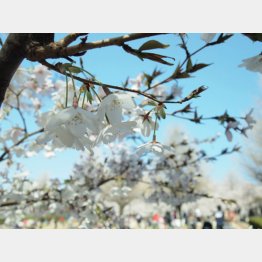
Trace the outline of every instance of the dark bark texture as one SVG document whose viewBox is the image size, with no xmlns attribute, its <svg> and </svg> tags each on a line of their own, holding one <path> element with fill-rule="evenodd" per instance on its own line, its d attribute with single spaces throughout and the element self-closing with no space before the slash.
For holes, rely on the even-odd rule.
<svg viewBox="0 0 262 262">
<path fill-rule="evenodd" d="M 0 106 L 1 106 L 5 96 L 6 91 L 14 74 L 21 63 L 26 56 L 27 52 L 31 46 L 43 46 L 48 44 L 54 41 L 54 34 L 39 34 L 17 33 L 9 34 L 7 38 L 0 51 Z"/>
</svg>

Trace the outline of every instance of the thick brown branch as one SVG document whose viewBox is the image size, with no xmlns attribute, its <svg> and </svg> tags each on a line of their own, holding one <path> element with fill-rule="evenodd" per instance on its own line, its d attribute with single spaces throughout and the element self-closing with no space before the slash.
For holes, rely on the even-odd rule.
<svg viewBox="0 0 262 262">
<path fill-rule="evenodd" d="M 0 51 L 0 107 L 4 99 L 6 90 L 13 76 L 20 64 L 23 60 L 25 58 L 26 50 L 26 44 L 28 40 L 28 34 L 9 34 L 1 50 Z"/>
<path fill-rule="evenodd" d="M 31 53 L 27 55 L 27 59 L 31 60 L 32 61 L 37 61 L 46 59 L 51 58 L 60 58 L 65 56 L 69 56 L 77 54 L 77 53 L 93 49 L 105 47 L 107 46 L 122 45 L 123 43 L 139 39 L 153 36 L 162 34 L 160 33 L 136 33 L 132 34 L 124 35 L 123 36 L 112 38 L 101 40 L 95 42 L 85 43 L 81 43 L 76 45 L 63 48 L 63 46 L 61 49 L 61 44 L 59 44 L 59 42 L 55 45 L 35 48 Z"/>
<path fill-rule="evenodd" d="M 28 33 L 30 34 L 22 33 L 16 33 L 12 34 L 9 34 L 0 52 L 0 107 L 5 97 L 6 90 L 9 85 L 11 80 L 17 69 L 25 57 L 30 44 L 32 44 L 40 46 L 45 45 L 53 41 L 54 35 L 53 33 L 44 34 L 40 34 Z"/>
</svg>

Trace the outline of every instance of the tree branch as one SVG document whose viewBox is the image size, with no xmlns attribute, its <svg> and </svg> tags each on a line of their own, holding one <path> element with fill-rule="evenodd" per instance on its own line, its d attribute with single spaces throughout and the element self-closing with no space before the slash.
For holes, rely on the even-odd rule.
<svg viewBox="0 0 262 262">
<path fill-rule="evenodd" d="M 55 44 L 51 46 L 47 46 L 37 47 L 36 48 L 31 51 L 33 52 L 28 53 L 27 58 L 28 59 L 32 61 L 38 61 L 50 58 L 60 58 L 66 56 L 71 56 L 81 52 L 93 49 L 100 48 L 108 46 L 121 45 L 124 43 L 135 40 L 162 34 L 163 33 L 135 33 L 133 34 L 123 35 L 123 36 L 112 38 L 97 41 L 88 43 L 81 43 L 73 46 L 65 47 L 61 47 L 61 44 L 58 42 Z"/>
<path fill-rule="evenodd" d="M 117 90 L 129 92 L 136 93 L 146 97 L 159 103 L 163 101 L 160 101 L 151 95 L 147 94 L 144 93 L 138 90 L 135 90 L 127 88 L 117 86 L 106 84 L 99 82 L 87 79 L 82 78 L 74 75 L 71 76 L 70 74 L 65 72 L 61 72 L 56 66 L 51 64 L 46 61 L 42 60 L 44 61 L 39 61 L 41 64 L 49 68 L 50 69 L 55 71 L 61 74 L 65 75 L 69 77 L 73 77 L 74 79 L 83 83 L 86 84 L 98 85 L 99 86 Z"/>
<path fill-rule="evenodd" d="M 83 36 L 88 34 L 86 33 L 72 33 L 70 34 L 69 34 L 65 37 L 57 42 L 57 44 L 59 44 L 64 47 L 66 47 L 76 40 L 78 37 Z"/>
<path fill-rule="evenodd" d="M 45 130 L 42 128 L 34 132 L 27 134 L 29 133 L 25 133 L 24 137 L 19 140 L 19 141 L 12 145 L 9 149 L 5 149 L 5 152 L 1 154 L 3 155 L 0 156 L 0 161 L 6 160 L 5 156 L 8 154 L 9 154 L 10 150 L 11 149 L 19 145 L 24 142 L 24 141 L 30 137 L 43 132 Z"/>
<path fill-rule="evenodd" d="M 0 51 L 0 107 L 5 97 L 6 90 L 13 76 L 20 64 L 23 60 L 25 56 L 26 52 L 26 46 L 28 39 L 28 34 L 9 34 L 3 46 Z"/>
</svg>

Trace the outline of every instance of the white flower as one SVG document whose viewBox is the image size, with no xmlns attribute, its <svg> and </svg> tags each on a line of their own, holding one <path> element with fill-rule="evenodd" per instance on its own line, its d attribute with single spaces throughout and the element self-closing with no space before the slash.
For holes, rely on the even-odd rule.
<svg viewBox="0 0 262 262">
<path fill-rule="evenodd" d="M 26 157 L 31 157 L 37 155 L 37 153 L 33 151 L 26 151 L 25 153 Z"/>
<path fill-rule="evenodd" d="M 45 149 L 44 155 L 46 158 L 50 158 L 56 155 L 55 154 L 55 153 L 53 149 L 49 145 L 45 145 L 44 149 Z"/>
<path fill-rule="evenodd" d="M 27 171 L 23 171 L 25 172 L 22 172 L 14 174 L 13 178 L 14 176 L 14 178 L 23 179 L 29 176 L 29 172 Z"/>
<path fill-rule="evenodd" d="M 113 126 L 111 125 L 106 126 L 100 133 L 97 138 L 96 143 L 97 144 L 98 144 L 102 141 L 105 145 L 106 144 L 110 143 L 117 139 L 122 139 L 126 136 L 134 133 L 134 130 L 133 130 L 136 126 L 136 122 L 134 121 L 126 121 L 128 122 L 124 122 L 118 123 L 119 124 Z"/>
<path fill-rule="evenodd" d="M 23 155 L 25 151 L 24 148 L 20 147 L 14 147 L 13 152 L 17 155 L 15 156 L 19 157 Z"/>
<path fill-rule="evenodd" d="M 153 153 L 157 155 L 163 156 L 165 153 L 170 152 L 171 152 L 172 148 L 168 146 L 167 146 L 155 141 L 153 141 L 142 145 L 137 148 L 136 153 L 140 156 L 141 156 L 147 153 Z"/>
<path fill-rule="evenodd" d="M 238 66 L 240 67 L 244 67 L 248 70 L 250 71 L 262 73 L 262 54 L 249 58 L 245 59 L 241 62 L 244 62 Z"/>
<path fill-rule="evenodd" d="M 58 147 L 61 146 L 71 147 L 79 150 L 83 150 L 86 148 L 91 151 L 91 142 L 88 136 L 89 132 L 98 132 L 98 128 L 97 119 L 95 115 L 80 108 L 75 108 L 71 107 L 61 111 L 57 114 L 49 119 L 48 120 L 45 126 L 45 135 L 40 136 L 38 140 L 40 142 L 45 142 L 51 139 Z"/>
<path fill-rule="evenodd" d="M 31 100 L 35 110 L 38 111 L 40 109 L 41 105 L 41 104 L 40 100 L 36 97 L 32 97 Z"/>
<path fill-rule="evenodd" d="M 230 128 L 236 129 L 238 127 L 239 123 L 238 121 L 229 121 L 227 126 L 228 130 Z"/>
<path fill-rule="evenodd" d="M 201 39 L 207 43 L 210 43 L 213 39 L 215 37 L 216 33 L 202 33 L 200 37 L 201 37 Z"/>
<path fill-rule="evenodd" d="M 117 197 L 128 197 L 128 194 L 133 190 L 130 187 L 124 186 L 120 188 L 118 187 L 112 187 L 111 190 L 111 196 L 115 197 L 119 196 Z"/>
<path fill-rule="evenodd" d="M 182 95 L 182 88 L 176 85 L 175 84 L 172 88 L 172 94 L 174 97 L 175 98 L 180 97 L 181 99 Z"/>
<path fill-rule="evenodd" d="M 51 182 L 48 174 L 45 173 L 43 174 L 42 175 L 38 177 L 36 181 L 34 181 L 33 186 L 35 189 L 39 189 L 50 188 L 51 184 Z"/>
<path fill-rule="evenodd" d="M 246 118 L 244 118 L 248 125 L 248 127 L 252 128 L 254 126 L 252 125 L 256 123 L 256 122 L 252 116 L 251 115 L 253 111 L 253 109 L 251 109 L 249 113 L 244 117 Z"/>
<path fill-rule="evenodd" d="M 39 86 L 42 87 L 47 83 L 49 77 L 50 79 L 51 75 L 51 74 L 47 67 L 46 67 L 42 65 L 38 65 L 34 68 L 33 73 L 35 78 Z"/>
<path fill-rule="evenodd" d="M 21 129 L 15 128 L 11 130 L 11 132 L 10 130 L 8 134 L 10 138 L 10 140 L 11 138 L 13 142 L 16 143 L 23 133 Z"/>
<path fill-rule="evenodd" d="M 111 125 L 115 125 L 119 124 L 122 120 L 123 109 L 131 110 L 131 109 L 135 108 L 135 104 L 132 98 L 129 94 L 123 94 L 115 93 L 107 96 L 102 100 L 100 105 L 98 109 L 98 116 L 101 121 L 103 121 L 105 116 L 107 116 L 109 121 Z"/>
<path fill-rule="evenodd" d="M 226 129 L 225 134 L 228 141 L 231 142 L 233 138 L 233 136 L 230 130 L 232 127 L 232 129 L 236 129 L 238 127 L 239 123 L 238 121 L 229 121 L 227 126 Z"/>
<path fill-rule="evenodd" d="M 136 115 L 137 115 L 134 120 L 137 124 L 137 126 L 143 135 L 144 136 L 149 137 L 151 133 L 152 129 L 153 131 L 155 126 L 155 121 L 153 121 L 151 116 L 142 109 L 138 107 L 137 109 L 136 107 Z M 157 129 L 159 125 L 157 123 L 156 129 Z"/>
<path fill-rule="evenodd" d="M 157 97 L 158 98 L 162 98 L 160 99 L 164 100 L 166 99 L 168 95 L 167 91 L 167 87 L 162 85 L 158 85 L 154 88 L 153 89 L 153 95 Z"/>
<path fill-rule="evenodd" d="M 129 83 L 132 84 L 131 88 L 129 89 L 138 90 L 141 88 L 141 87 L 143 83 L 144 76 L 143 74 L 139 74 L 135 79 L 131 79 L 130 78 Z"/>
</svg>

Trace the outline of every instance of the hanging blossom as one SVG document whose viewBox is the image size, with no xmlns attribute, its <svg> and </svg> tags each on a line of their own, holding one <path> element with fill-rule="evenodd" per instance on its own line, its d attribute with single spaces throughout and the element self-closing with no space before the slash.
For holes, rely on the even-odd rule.
<svg viewBox="0 0 262 262">
<path fill-rule="evenodd" d="M 230 142 L 232 141 L 233 137 L 232 133 L 231 133 L 230 129 L 237 129 L 237 128 L 239 124 L 239 122 L 237 121 L 229 121 L 227 126 L 226 129 L 225 133 L 226 135 L 227 140 Z"/>
<path fill-rule="evenodd" d="M 132 98 L 129 94 L 114 93 L 109 95 L 102 100 L 99 106 L 97 114 L 100 128 L 103 124 L 105 119 L 109 122 L 108 125 L 102 128 L 96 140 L 95 144 L 102 142 L 106 144 L 110 143 L 117 139 L 123 139 L 127 135 L 134 133 L 134 129 L 136 126 L 136 121 L 130 121 L 122 122 L 123 118 L 123 114 L 124 110 L 133 110 L 136 106 Z"/>
<path fill-rule="evenodd" d="M 149 113 L 145 111 L 139 107 L 137 107 L 135 111 L 136 116 L 134 119 L 134 120 L 137 124 L 137 128 L 143 135 L 144 136 L 149 137 L 152 131 L 154 130 L 155 126 L 155 122 L 149 114 Z M 157 122 L 156 129 L 157 130 L 159 126 Z"/>
<path fill-rule="evenodd" d="M 164 145 L 156 141 L 151 141 L 153 142 L 149 142 L 142 145 L 137 148 L 136 152 L 138 156 L 141 156 L 147 153 L 152 153 L 160 156 L 164 156 L 166 153 L 170 153 L 172 152 L 172 148 L 169 146 Z"/>
<path fill-rule="evenodd" d="M 245 59 L 241 62 L 244 62 L 238 66 L 240 67 L 245 67 L 247 70 L 255 72 L 258 72 L 262 74 L 262 54 L 249 58 Z"/>
<path fill-rule="evenodd" d="M 136 126 L 138 124 L 134 121 L 125 121 L 127 122 L 123 122 L 113 125 L 109 125 L 104 128 L 99 134 L 96 140 L 95 144 L 100 144 L 98 143 L 103 142 L 104 144 L 108 144 L 116 140 L 117 139 L 122 140 L 125 136 L 133 134 L 135 132 L 134 129 Z"/>
<path fill-rule="evenodd" d="M 78 150 L 84 150 L 85 148 L 92 152 L 92 142 L 88 136 L 91 132 L 98 132 L 98 128 L 96 115 L 93 114 L 80 108 L 71 107 L 61 111 L 55 115 L 49 118 L 44 128 L 45 130 L 45 134 L 39 137 L 38 142 L 46 142 L 52 139 L 54 146 L 60 147 L 69 147 L 74 148 Z"/>
<path fill-rule="evenodd" d="M 107 96 L 102 100 L 97 112 L 98 118 L 102 121 L 104 120 L 105 116 L 107 117 L 111 125 L 116 125 L 122 122 L 122 118 L 123 112 L 124 109 L 129 110 L 133 110 L 136 106 L 131 96 L 132 95 L 120 93 L 115 93 Z"/>
<path fill-rule="evenodd" d="M 215 37 L 216 33 L 202 33 L 200 36 L 201 39 L 207 43 L 210 43 L 213 39 Z"/>
<path fill-rule="evenodd" d="M 249 128 L 253 128 L 253 126 L 256 122 L 252 116 L 251 115 L 253 111 L 253 109 L 251 109 L 249 113 L 246 115 L 244 119 L 248 125 Z"/>
</svg>

